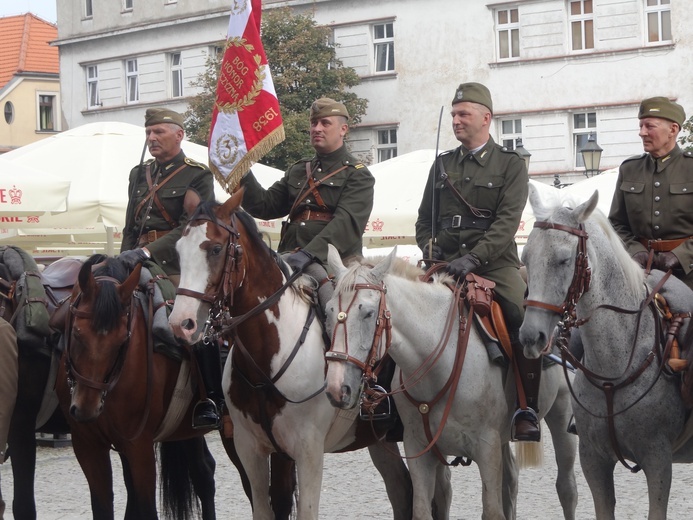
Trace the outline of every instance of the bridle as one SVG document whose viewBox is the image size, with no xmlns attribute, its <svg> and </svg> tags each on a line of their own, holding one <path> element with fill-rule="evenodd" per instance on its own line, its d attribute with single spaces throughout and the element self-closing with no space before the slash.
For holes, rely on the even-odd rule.
<svg viewBox="0 0 693 520">
<path fill-rule="evenodd" d="M 325 355 L 327 361 L 345 362 L 354 364 L 362 370 L 364 382 L 372 380 L 377 381 L 377 375 L 381 366 L 375 367 L 376 363 L 387 353 L 391 344 L 391 334 L 392 330 L 391 313 L 387 308 L 386 297 L 387 289 L 382 281 L 380 285 L 365 283 L 354 284 L 351 288 L 354 292 L 352 299 L 344 311 L 343 309 L 341 293 L 338 298 L 339 311 L 337 315 L 337 322 L 334 328 L 331 340 L 330 348 Z M 363 362 L 349 354 L 349 348 L 346 321 L 358 294 L 358 290 L 372 290 L 380 293 L 378 312 L 373 340 L 367 356 Z M 344 343 L 344 352 L 333 351 L 337 332 L 343 327 Z M 382 355 L 379 355 L 381 340 L 385 335 L 385 344 Z"/>
<path fill-rule="evenodd" d="M 576 315 L 575 310 L 577 303 L 584 293 L 588 292 L 591 280 L 591 270 L 588 259 L 586 247 L 588 236 L 583 224 L 579 223 L 577 228 L 546 221 L 536 221 L 533 227 L 543 229 L 553 229 L 566 232 L 579 237 L 575 259 L 575 266 L 572 280 L 563 303 L 558 306 L 534 300 L 524 300 L 524 307 L 535 307 L 547 310 L 560 315 L 566 331 L 575 326 Z"/>
<path fill-rule="evenodd" d="M 103 381 L 96 381 L 83 376 L 76 368 L 72 357 L 73 327 L 76 318 L 93 319 L 93 312 L 83 310 L 78 308 L 84 294 L 80 291 L 70 304 L 70 313 L 72 317 L 67 324 L 65 353 L 66 353 L 65 367 L 67 372 L 67 379 L 71 394 L 77 382 L 87 387 L 101 391 L 101 398 L 102 404 L 108 392 L 112 390 L 117 383 L 121 374 L 131 335 L 131 304 L 124 308 L 124 313 L 127 317 L 127 336 L 118 348 L 118 355 Z M 110 276 L 97 276 L 93 278 L 97 285 L 105 283 L 112 283 L 118 286 L 122 285 L 120 281 Z"/>
</svg>

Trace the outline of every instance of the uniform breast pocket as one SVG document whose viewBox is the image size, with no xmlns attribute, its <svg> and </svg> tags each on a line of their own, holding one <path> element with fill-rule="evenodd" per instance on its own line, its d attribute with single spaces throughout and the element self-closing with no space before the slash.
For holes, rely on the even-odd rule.
<svg viewBox="0 0 693 520">
<path fill-rule="evenodd" d="M 183 203 L 186 190 L 181 187 L 162 187 L 157 193 L 158 196 L 164 207 L 171 217 L 177 220 L 180 216 L 183 210 Z"/>
<path fill-rule="evenodd" d="M 499 203 L 500 196 L 505 180 L 502 176 L 486 176 L 475 181 L 474 186 L 476 206 L 481 209 L 487 209 L 492 211 L 496 210 Z"/>
<path fill-rule="evenodd" d="M 337 206 L 343 189 L 346 182 L 346 177 L 343 177 L 338 174 L 326 180 L 320 184 L 318 191 L 323 200 L 324 203 L 329 209 L 334 210 Z"/>
<path fill-rule="evenodd" d="M 684 225 L 687 229 L 693 222 L 693 181 L 683 183 L 679 183 L 671 184 L 669 190 L 669 195 L 668 208 L 674 220 L 679 225 Z"/>
</svg>

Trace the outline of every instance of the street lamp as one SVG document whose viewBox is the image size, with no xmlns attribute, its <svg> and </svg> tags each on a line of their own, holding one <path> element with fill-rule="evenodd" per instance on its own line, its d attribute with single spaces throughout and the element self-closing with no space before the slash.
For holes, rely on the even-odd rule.
<svg viewBox="0 0 693 520">
<path fill-rule="evenodd" d="M 596 143 L 596 137 L 594 133 L 589 133 L 588 142 L 580 151 L 582 155 L 585 168 L 585 175 L 588 177 L 599 174 L 599 166 L 603 149 Z"/>
<path fill-rule="evenodd" d="M 525 163 L 528 172 L 529 168 L 531 153 L 524 148 L 521 138 L 516 138 L 516 144 L 515 149 L 517 153 L 521 156 Z"/>
</svg>

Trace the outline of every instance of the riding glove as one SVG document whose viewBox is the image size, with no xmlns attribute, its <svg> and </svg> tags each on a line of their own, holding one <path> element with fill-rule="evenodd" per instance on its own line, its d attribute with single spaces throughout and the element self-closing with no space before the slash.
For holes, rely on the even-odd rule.
<svg viewBox="0 0 693 520">
<path fill-rule="evenodd" d="M 470 253 L 450 262 L 445 270 L 449 273 L 461 281 L 469 273 L 473 272 L 481 266 L 481 261 L 474 254 Z"/>
<path fill-rule="evenodd" d="M 680 263 L 678 259 L 674 253 L 670 252 L 659 252 L 655 257 L 653 263 L 653 267 L 660 270 L 665 272 L 669 270 L 680 269 L 681 267 Z"/>
<path fill-rule="evenodd" d="M 145 261 L 151 258 L 147 251 L 142 248 L 138 248 L 131 250 L 125 251 L 119 254 L 117 258 L 130 270 L 134 269 L 136 265 Z"/>
<path fill-rule="evenodd" d="M 639 251 L 632 256 L 632 259 L 637 263 L 644 269 L 646 269 L 648 261 L 649 255 L 650 254 L 646 251 Z"/>
<path fill-rule="evenodd" d="M 302 249 L 292 253 L 285 258 L 286 263 L 293 269 L 296 271 L 303 271 L 306 267 L 312 263 L 314 259 L 313 255 Z"/>
</svg>

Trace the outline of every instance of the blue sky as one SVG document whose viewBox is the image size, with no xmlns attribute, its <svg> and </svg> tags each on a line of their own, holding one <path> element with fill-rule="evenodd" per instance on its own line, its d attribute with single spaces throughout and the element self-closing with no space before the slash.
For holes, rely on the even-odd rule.
<svg viewBox="0 0 693 520">
<path fill-rule="evenodd" d="M 2 0 L 0 3 L 0 17 L 22 14 L 30 11 L 45 20 L 52 23 L 56 23 L 56 0 Z"/>
</svg>

